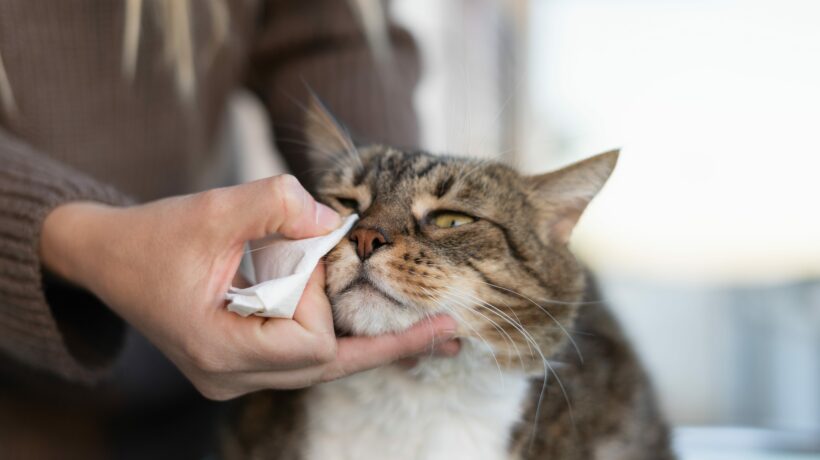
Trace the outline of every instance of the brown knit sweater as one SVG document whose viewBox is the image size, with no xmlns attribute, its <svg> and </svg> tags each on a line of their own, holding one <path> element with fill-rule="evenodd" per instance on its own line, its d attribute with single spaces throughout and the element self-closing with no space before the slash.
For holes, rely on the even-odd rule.
<svg viewBox="0 0 820 460">
<path fill-rule="evenodd" d="M 228 94 L 242 84 L 252 89 L 268 108 L 279 147 L 294 171 L 301 174 L 307 167 L 300 149 L 302 114 L 299 102 L 305 100 L 308 85 L 359 135 L 374 140 L 408 145 L 414 142 L 417 131 L 411 109 L 411 93 L 419 73 L 415 47 L 407 34 L 391 26 L 395 69 L 390 80 L 380 79 L 358 24 L 347 3 L 340 0 L 226 0 L 231 33 L 213 54 L 206 56 L 212 32 L 205 1 L 190 0 L 197 88 L 192 102 L 186 103 L 176 88 L 173 72 L 163 57 L 163 36 L 146 0 L 143 5 L 143 21 L 135 77 L 130 81 L 123 73 L 124 0 L 3 0 L 0 4 L 0 52 L 15 106 L 0 111 L 0 353 L 11 361 L 76 381 L 93 382 L 116 358 L 123 328 L 120 321 L 94 300 L 55 281 L 45 283 L 38 255 L 38 241 L 43 218 L 56 206 L 72 200 L 91 200 L 120 205 L 194 191 L 207 167 L 218 162 L 213 145 Z"/>
</svg>

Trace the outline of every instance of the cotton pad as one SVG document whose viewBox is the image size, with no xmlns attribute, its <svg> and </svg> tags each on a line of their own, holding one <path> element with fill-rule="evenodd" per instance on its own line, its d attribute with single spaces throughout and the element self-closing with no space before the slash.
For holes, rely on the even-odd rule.
<svg viewBox="0 0 820 460">
<path fill-rule="evenodd" d="M 299 240 L 293 240 L 278 236 L 266 240 L 257 248 L 252 250 L 252 260 L 257 284 L 247 288 L 239 289 L 232 286 L 226 294 L 229 303 L 227 309 L 242 316 L 252 315 L 280 318 L 292 318 L 298 303 L 303 293 L 311 274 L 322 257 L 326 254 L 344 238 L 357 220 L 358 216 L 354 214 L 346 218 L 340 227 L 327 235 Z"/>
</svg>

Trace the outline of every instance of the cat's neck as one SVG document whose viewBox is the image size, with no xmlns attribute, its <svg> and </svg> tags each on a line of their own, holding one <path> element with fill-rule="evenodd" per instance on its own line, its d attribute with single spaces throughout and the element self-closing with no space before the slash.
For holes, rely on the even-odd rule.
<svg viewBox="0 0 820 460">
<path fill-rule="evenodd" d="M 344 459 L 371 460 L 389 458 L 396 460 L 424 459 L 473 460 L 495 460 L 508 458 L 508 442 L 513 428 L 520 419 L 530 386 L 530 378 L 521 372 L 506 371 L 496 365 L 494 360 L 466 341 L 458 356 L 452 358 L 422 357 L 413 369 L 392 365 L 357 374 L 312 388 L 308 397 L 308 432 L 305 457 L 309 460 Z"/>
<path fill-rule="evenodd" d="M 457 384 L 462 385 L 477 391 L 493 391 L 497 388 L 504 386 L 506 380 L 527 378 L 522 371 L 505 369 L 486 348 L 483 344 L 473 339 L 462 340 L 462 347 L 460 352 L 456 357 L 444 358 L 432 356 L 422 356 L 413 368 L 405 370 L 409 378 L 417 379 L 426 384 L 434 384 L 438 382 L 446 385 Z"/>
</svg>

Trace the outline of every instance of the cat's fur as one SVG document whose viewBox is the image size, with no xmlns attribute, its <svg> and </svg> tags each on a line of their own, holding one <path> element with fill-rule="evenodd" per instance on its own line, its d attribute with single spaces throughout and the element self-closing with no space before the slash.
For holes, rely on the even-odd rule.
<svg viewBox="0 0 820 460">
<path fill-rule="evenodd" d="M 230 422 L 224 446 L 226 458 L 325 459 L 556 459 L 671 460 L 666 426 L 658 412 L 645 374 L 613 318 L 600 303 L 594 286 L 566 247 L 573 225 L 614 168 L 618 153 L 609 152 L 546 175 L 524 176 L 500 164 L 376 146 L 358 149 L 320 106 L 313 109 L 309 131 L 316 152 L 326 155 L 327 171 L 319 182 L 319 198 L 343 213 L 358 212 L 361 218 L 355 227 L 380 234 L 380 246 L 362 262 L 355 241 L 344 240 L 326 256 L 327 290 L 333 305 L 336 326 L 341 334 L 373 335 L 402 330 L 431 314 L 448 313 L 461 324 L 462 350 L 457 358 L 424 357 L 412 370 L 395 365 L 369 371 L 300 391 L 258 393 L 247 397 Z M 439 228 L 430 221 L 441 210 L 458 211 L 477 219 L 455 228 Z"/>
</svg>

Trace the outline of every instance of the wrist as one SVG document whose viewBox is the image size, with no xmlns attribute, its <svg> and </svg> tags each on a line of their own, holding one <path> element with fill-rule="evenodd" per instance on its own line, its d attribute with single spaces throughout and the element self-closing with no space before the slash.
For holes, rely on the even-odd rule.
<svg viewBox="0 0 820 460">
<path fill-rule="evenodd" d="M 106 217 L 113 208 L 99 203 L 89 202 L 70 202 L 54 208 L 44 219 L 40 236 L 39 256 L 43 267 L 66 281 L 86 289 L 93 290 L 90 282 L 95 278 L 94 273 L 97 269 L 99 260 L 95 254 L 100 250 L 101 239 L 105 236 Z"/>
</svg>

